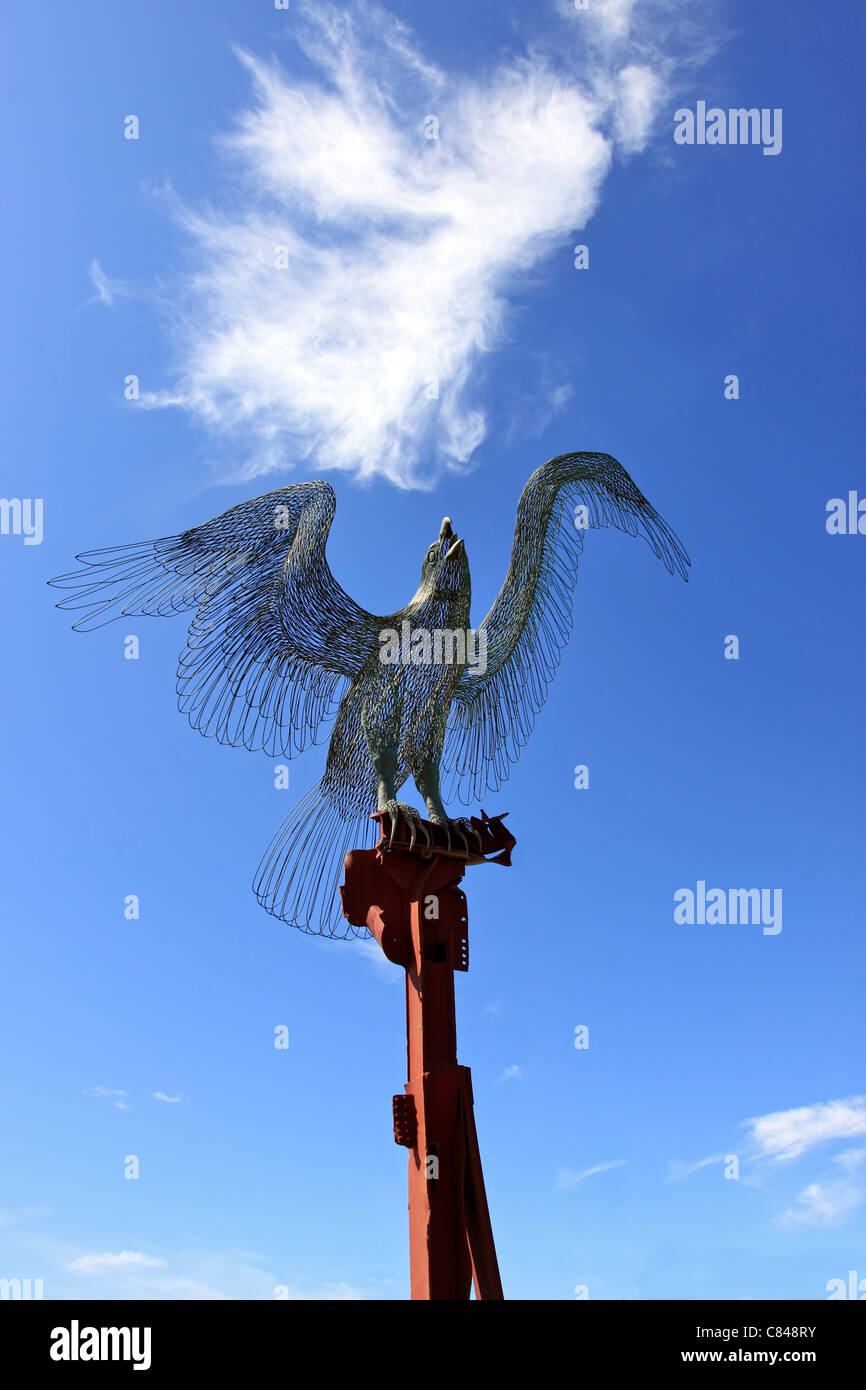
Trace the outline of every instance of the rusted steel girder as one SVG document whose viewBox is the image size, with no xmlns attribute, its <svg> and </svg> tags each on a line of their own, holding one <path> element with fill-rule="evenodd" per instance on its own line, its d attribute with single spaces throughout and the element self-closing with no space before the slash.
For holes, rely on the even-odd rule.
<svg viewBox="0 0 866 1390">
<path fill-rule="evenodd" d="M 466 898 L 459 886 L 467 865 L 485 862 L 508 864 L 515 840 L 498 817 L 489 818 L 482 812 L 462 837 L 424 821 L 430 843 L 402 818 L 394 827 L 386 812 L 378 816 L 384 834 L 375 849 L 350 851 L 345 860 L 345 881 L 340 889 L 344 914 L 354 926 L 367 926 L 387 956 L 406 971 L 407 1081 L 404 1093 L 393 1098 L 394 1138 L 408 1149 L 411 1294 L 412 1300 L 468 1300 L 473 1282 L 477 1299 L 503 1299 L 475 1126 L 470 1070 L 457 1062 L 454 970 L 468 970 L 468 924 Z"/>
</svg>

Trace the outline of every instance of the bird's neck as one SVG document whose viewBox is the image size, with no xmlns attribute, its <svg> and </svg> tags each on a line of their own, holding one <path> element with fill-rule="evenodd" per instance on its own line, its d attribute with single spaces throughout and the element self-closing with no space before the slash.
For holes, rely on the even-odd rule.
<svg viewBox="0 0 866 1390">
<path fill-rule="evenodd" d="M 470 612 L 470 595 L 462 591 L 456 594 L 428 593 L 419 590 L 404 610 L 402 616 L 408 619 L 415 627 L 423 627 L 431 631 L 438 629 L 446 629 L 455 630 L 468 627 Z"/>
</svg>

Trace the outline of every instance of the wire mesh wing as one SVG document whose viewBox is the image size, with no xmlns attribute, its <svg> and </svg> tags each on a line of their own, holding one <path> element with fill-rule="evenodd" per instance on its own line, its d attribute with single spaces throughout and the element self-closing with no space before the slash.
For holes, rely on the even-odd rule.
<svg viewBox="0 0 866 1390">
<path fill-rule="evenodd" d="M 232 508 L 217 518 L 172 537 L 84 553 L 77 557 L 82 568 L 49 581 L 68 594 L 57 607 L 83 611 L 73 628 L 88 632 L 122 616 L 163 615 L 194 610 L 187 645 L 180 657 L 177 687 L 180 706 L 196 729 L 223 742 L 290 756 L 314 742 L 319 725 L 333 714 L 345 684 L 355 676 L 374 647 L 381 620 L 361 609 L 334 580 L 325 558 L 325 545 L 336 506 L 333 488 L 324 481 L 295 484 Z"/>
<path fill-rule="evenodd" d="M 614 526 L 632 535 L 642 535 L 669 571 L 686 579 L 690 561 L 678 538 L 653 508 L 618 461 L 605 454 L 581 453 L 560 455 L 538 468 L 525 486 L 518 505 L 511 562 L 504 583 L 482 625 L 487 634 L 487 663 L 484 675 L 474 675 L 472 666 L 464 668 L 452 702 L 442 759 L 446 795 L 471 805 L 489 789 L 497 791 L 529 736 L 571 630 L 573 594 L 583 542 L 582 529 Z M 572 510 L 580 504 L 585 510 L 579 528 Z"/>
</svg>

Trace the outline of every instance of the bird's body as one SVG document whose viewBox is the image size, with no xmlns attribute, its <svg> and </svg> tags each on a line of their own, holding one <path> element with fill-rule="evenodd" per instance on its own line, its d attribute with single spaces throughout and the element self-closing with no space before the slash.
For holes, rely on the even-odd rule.
<svg viewBox="0 0 866 1390">
<path fill-rule="evenodd" d="M 388 616 L 373 616 L 355 604 L 333 579 L 325 557 L 325 543 L 336 504 L 327 482 L 297 483 L 240 506 L 176 537 L 79 556 L 84 568 L 50 582 L 74 592 L 58 606 L 86 609 L 76 628 L 92 628 L 117 616 L 195 610 L 178 672 L 179 703 L 195 728 L 220 740 L 291 757 L 316 740 L 319 728 L 336 713 L 323 778 L 292 810 L 263 857 L 255 883 L 258 899 L 271 913 L 307 930 L 349 935 L 336 891 L 347 849 L 369 842 L 373 809 L 418 817 L 395 796 L 412 776 L 432 822 L 449 822 L 439 782 L 442 770 L 465 805 L 500 784 L 531 729 L 571 625 L 572 593 L 584 529 L 611 524 L 644 537 L 670 570 L 685 576 L 688 558 L 676 538 L 614 458 L 597 454 L 569 454 L 551 460 L 533 473 L 519 501 L 511 563 L 500 593 L 477 632 L 470 628 L 470 574 L 465 548 L 446 518 L 424 557 L 419 588 L 405 607 Z M 581 527 L 561 524 L 576 500 L 586 515 Z"/>
<path fill-rule="evenodd" d="M 403 609 L 382 619 L 376 650 L 368 657 L 341 704 L 329 751 L 324 786 L 331 787 L 330 773 L 357 762 L 355 752 L 363 740 L 374 775 L 374 793 L 379 811 L 393 803 L 397 791 L 411 775 L 434 821 L 447 817 L 438 792 L 438 769 L 450 705 L 463 668 L 457 660 L 434 659 L 434 634 L 462 633 L 465 652 L 471 598 L 469 570 L 462 542 L 456 541 L 446 517 L 438 542 L 428 550 L 418 591 Z M 356 778 L 352 790 L 356 804 L 370 805 L 367 784 Z M 445 657 L 444 643 L 440 641 L 441 657 Z"/>
</svg>

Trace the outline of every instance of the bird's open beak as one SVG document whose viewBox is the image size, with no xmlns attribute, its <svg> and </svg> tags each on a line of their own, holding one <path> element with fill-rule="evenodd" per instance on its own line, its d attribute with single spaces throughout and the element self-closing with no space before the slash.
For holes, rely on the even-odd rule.
<svg viewBox="0 0 866 1390">
<path fill-rule="evenodd" d="M 463 544 L 454 533 L 450 517 L 443 518 L 440 530 L 439 540 L 443 548 L 443 559 L 448 559 L 457 552 L 459 546 Z M 444 549 L 446 543 L 450 543 L 447 552 Z"/>
</svg>

